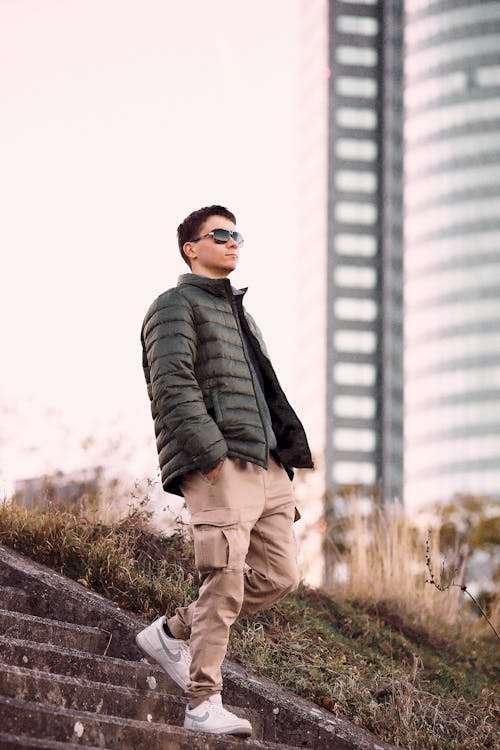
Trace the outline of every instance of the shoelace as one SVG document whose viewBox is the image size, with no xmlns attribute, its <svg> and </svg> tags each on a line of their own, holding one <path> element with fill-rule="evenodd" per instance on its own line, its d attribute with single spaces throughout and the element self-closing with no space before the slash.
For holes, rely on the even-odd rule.
<svg viewBox="0 0 500 750">
<path fill-rule="evenodd" d="M 211 711 L 216 715 L 224 718 L 228 717 L 234 718 L 234 716 L 225 708 L 221 702 L 215 702 L 209 701 L 211 707 Z"/>
</svg>

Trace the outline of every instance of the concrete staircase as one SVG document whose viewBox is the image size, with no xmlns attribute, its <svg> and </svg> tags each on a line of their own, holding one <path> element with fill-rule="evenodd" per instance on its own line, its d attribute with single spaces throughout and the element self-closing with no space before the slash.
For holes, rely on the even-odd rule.
<svg viewBox="0 0 500 750">
<path fill-rule="evenodd" d="M 0 750 L 113 748 L 119 750 L 228 750 L 245 747 L 249 750 L 291 750 L 298 747 L 328 750 L 391 750 L 390 746 L 348 722 L 335 718 L 331 714 L 228 662 L 224 666 L 224 702 L 236 713 L 249 719 L 254 727 L 254 736 L 246 740 L 188 732 L 183 729 L 185 699 L 179 693 L 179 689 L 159 667 L 147 663 L 135 645 L 134 636 L 145 624 L 141 619 L 78 584 L 0 545 Z"/>
</svg>

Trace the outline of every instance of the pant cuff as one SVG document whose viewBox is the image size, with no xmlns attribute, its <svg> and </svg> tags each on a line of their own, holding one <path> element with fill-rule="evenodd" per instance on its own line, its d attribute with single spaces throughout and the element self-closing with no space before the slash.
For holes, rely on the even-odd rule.
<svg viewBox="0 0 500 750">
<path fill-rule="evenodd" d="M 177 639 L 188 640 L 190 636 L 190 630 L 180 622 L 178 617 L 176 615 L 166 620 L 169 629 L 173 636 Z"/>
</svg>

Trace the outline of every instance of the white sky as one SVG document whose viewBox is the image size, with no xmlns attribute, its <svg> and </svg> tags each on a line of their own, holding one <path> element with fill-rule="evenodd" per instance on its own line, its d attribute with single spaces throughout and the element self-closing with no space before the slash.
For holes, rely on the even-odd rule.
<svg viewBox="0 0 500 750">
<path fill-rule="evenodd" d="M 144 313 L 154 298 L 186 271 L 176 245 L 175 227 L 193 209 L 216 202 L 233 209 L 245 238 L 239 269 L 231 278 L 237 286 L 251 286 L 245 302 L 262 329 L 282 384 L 294 400 L 294 348 L 297 173 L 298 0 L 13 0 L 0 0 L 0 245 L 2 253 L 0 315 L 2 357 L 0 403 L 0 480 L 31 476 L 59 468 L 67 471 L 98 460 L 109 439 L 122 439 L 131 473 L 154 475 L 157 465 L 152 424 L 141 367 L 139 333 Z M 97 444 L 82 453 L 80 440 L 91 433 Z"/>
</svg>

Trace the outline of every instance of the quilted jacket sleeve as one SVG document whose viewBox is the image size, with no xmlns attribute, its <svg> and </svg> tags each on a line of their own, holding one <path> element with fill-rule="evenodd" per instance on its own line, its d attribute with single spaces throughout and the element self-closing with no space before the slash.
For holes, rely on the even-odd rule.
<svg viewBox="0 0 500 750">
<path fill-rule="evenodd" d="M 227 444 L 216 423 L 208 413 L 195 373 L 197 340 L 191 305 L 181 294 L 176 293 L 165 298 L 159 298 L 149 311 L 144 322 L 141 335 L 143 350 L 143 364 L 157 437 L 165 427 L 174 437 L 179 447 L 200 471 L 206 473 L 227 456 Z"/>
</svg>

